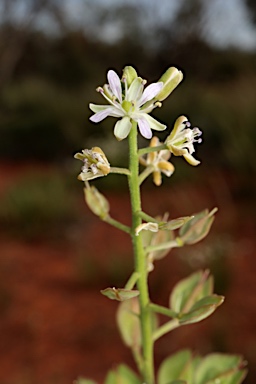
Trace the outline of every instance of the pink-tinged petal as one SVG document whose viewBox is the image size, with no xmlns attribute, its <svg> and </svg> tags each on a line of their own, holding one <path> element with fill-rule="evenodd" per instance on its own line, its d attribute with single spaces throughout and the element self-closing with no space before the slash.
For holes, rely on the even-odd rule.
<svg viewBox="0 0 256 384">
<path fill-rule="evenodd" d="M 132 126 L 132 124 L 129 117 L 125 116 L 127 117 L 124 117 L 115 124 L 114 133 L 114 134 L 118 140 L 122 140 L 126 138 L 129 134 Z"/>
<path fill-rule="evenodd" d="M 152 138 L 152 134 L 149 123 L 148 123 L 146 119 L 142 118 L 139 118 L 138 120 L 138 124 L 139 130 L 141 134 L 141 135 L 147 139 L 151 139 Z"/>
<path fill-rule="evenodd" d="M 109 116 L 108 110 L 106 110 L 108 109 L 104 110 L 93 115 L 88 119 L 91 121 L 97 123 L 103 120 L 108 116 Z"/>
<path fill-rule="evenodd" d="M 88 119 L 91 121 L 97 123 L 103 120 L 107 117 L 109 116 L 114 117 L 122 117 L 123 113 L 122 112 L 117 110 L 116 108 L 112 107 L 105 107 L 105 109 L 103 109 L 98 112 L 97 112 Z"/>
<path fill-rule="evenodd" d="M 111 70 L 109 70 L 107 74 L 108 82 L 111 90 L 115 96 L 116 96 L 120 103 L 122 103 L 122 94 L 121 83 L 119 78 L 115 71 Z"/>
<path fill-rule="evenodd" d="M 157 82 L 159 83 L 153 83 L 146 87 L 142 95 L 142 96 L 139 101 L 139 106 L 143 105 L 144 104 L 148 101 L 153 99 L 161 90 L 163 87 L 163 83 L 161 82 Z"/>
</svg>

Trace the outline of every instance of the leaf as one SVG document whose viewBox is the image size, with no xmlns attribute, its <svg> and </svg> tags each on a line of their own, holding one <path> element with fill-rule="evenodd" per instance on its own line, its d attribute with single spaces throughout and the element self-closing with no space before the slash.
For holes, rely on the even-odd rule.
<svg viewBox="0 0 256 384">
<path fill-rule="evenodd" d="M 193 323 L 201 321 L 211 315 L 217 308 L 219 306 L 223 303 L 225 297 L 216 295 L 212 295 L 203 298 L 194 304 L 189 312 L 185 314 L 180 316 L 179 322 L 184 325 Z"/>
<path fill-rule="evenodd" d="M 139 295 L 140 292 L 137 290 L 130 290 L 118 288 L 107 288 L 105 289 L 100 291 L 102 294 L 112 300 L 123 301 L 128 300 Z"/>
<path fill-rule="evenodd" d="M 125 344 L 129 347 L 135 348 L 141 345 L 141 337 L 139 317 L 139 305 L 137 297 L 127 301 L 122 302 L 119 306 L 117 313 L 117 322 L 120 333 L 123 340 Z"/>
<path fill-rule="evenodd" d="M 187 313 L 191 309 L 194 304 L 204 296 L 212 294 L 213 284 L 212 279 L 209 275 L 209 271 L 200 271 L 193 274 L 177 283 L 172 292 L 170 296 L 169 304 L 171 309 L 178 313 Z"/>
<path fill-rule="evenodd" d="M 108 373 L 106 378 L 104 384 L 141 384 L 141 380 L 138 377 L 130 368 L 123 364 L 122 364 L 118 366 L 116 370 L 112 370 Z"/>
<path fill-rule="evenodd" d="M 204 358 L 199 365 L 196 371 L 195 380 L 195 384 L 240 384 L 246 375 L 246 371 L 244 368 L 246 364 L 243 360 L 242 356 L 236 355 L 227 355 L 219 353 L 213 353 Z"/>
<path fill-rule="evenodd" d="M 174 230 L 179 228 L 183 226 L 184 225 L 194 217 L 192 216 L 185 216 L 187 217 L 182 217 L 168 221 L 169 222 L 164 222 L 159 224 L 159 229 L 166 230 Z"/>
<path fill-rule="evenodd" d="M 92 380 L 80 377 L 81 378 L 79 378 L 73 382 L 75 383 L 73 384 L 96 384 L 96 382 Z"/>
<path fill-rule="evenodd" d="M 180 235 L 181 241 L 185 244 L 194 244 L 206 237 L 209 232 L 215 217 L 214 216 L 218 208 L 214 208 L 213 210 L 209 212 L 208 208 L 201 212 L 194 215 L 194 217 L 182 226 L 179 232 L 179 237 Z"/>
<path fill-rule="evenodd" d="M 177 380 L 173 381 L 170 383 L 168 384 L 188 384 L 188 382 L 186 381 L 180 380 Z"/>
<path fill-rule="evenodd" d="M 180 351 L 164 360 L 161 365 L 158 372 L 158 381 L 157 379 L 158 384 L 171 384 L 173 380 L 184 380 L 189 382 L 191 380 L 193 367 L 192 363 L 193 357 L 191 351 L 187 349 Z"/>
</svg>

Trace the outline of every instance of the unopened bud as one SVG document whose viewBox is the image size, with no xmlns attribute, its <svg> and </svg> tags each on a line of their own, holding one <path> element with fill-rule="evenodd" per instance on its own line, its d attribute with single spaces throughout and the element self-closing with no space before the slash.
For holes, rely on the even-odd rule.
<svg viewBox="0 0 256 384">
<path fill-rule="evenodd" d="M 130 86 L 134 79 L 138 77 L 136 70 L 131 66 L 126 66 L 123 71 L 123 74 L 122 79 L 125 79 L 126 83 L 127 83 L 128 87 Z"/>
<path fill-rule="evenodd" d="M 84 188 L 84 193 L 86 202 L 91 211 L 96 215 L 103 219 L 108 215 L 110 207 L 108 202 L 106 198 L 98 191 L 96 187 L 92 186 L 91 186 Z"/>
<path fill-rule="evenodd" d="M 167 98 L 183 79 L 183 75 L 181 71 L 174 67 L 170 67 L 161 77 L 158 81 L 159 82 L 163 82 L 163 84 L 164 84 L 162 89 L 156 97 L 157 101 L 161 101 Z"/>
</svg>

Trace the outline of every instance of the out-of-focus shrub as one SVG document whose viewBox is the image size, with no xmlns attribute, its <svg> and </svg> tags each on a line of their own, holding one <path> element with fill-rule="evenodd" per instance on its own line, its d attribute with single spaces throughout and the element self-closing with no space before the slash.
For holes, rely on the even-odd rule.
<svg viewBox="0 0 256 384">
<path fill-rule="evenodd" d="M 0 198 L 0 224 L 3 230 L 8 233 L 27 240 L 50 238 L 63 240 L 67 236 L 69 228 L 78 220 L 78 212 L 75 197 L 72 189 L 63 178 L 55 174 L 40 175 L 42 174 L 29 174 L 19 180 L 6 190 L 5 194 Z"/>
</svg>

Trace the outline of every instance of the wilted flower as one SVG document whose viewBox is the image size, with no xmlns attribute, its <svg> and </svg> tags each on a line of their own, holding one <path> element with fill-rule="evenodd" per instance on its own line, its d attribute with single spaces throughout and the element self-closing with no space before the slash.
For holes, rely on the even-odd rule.
<svg viewBox="0 0 256 384">
<path fill-rule="evenodd" d="M 198 165 L 201 162 L 197 160 L 191 155 L 195 151 L 193 143 L 197 142 L 200 143 L 202 142 L 202 139 L 197 137 L 201 136 L 202 132 L 196 127 L 192 129 L 189 120 L 184 116 L 180 116 L 176 121 L 173 129 L 170 135 L 166 139 L 165 143 L 169 150 L 176 156 L 182 156 L 186 159 L 188 163 L 194 166 Z"/>
<path fill-rule="evenodd" d="M 93 147 L 91 150 L 87 149 L 82 150 L 82 153 L 77 153 L 73 156 L 77 159 L 81 160 L 84 164 L 81 169 L 82 172 L 79 174 L 78 179 L 84 181 L 91 180 L 95 178 L 100 177 L 107 175 L 110 171 L 110 165 L 103 151 L 98 147 Z"/>
<path fill-rule="evenodd" d="M 145 223 L 140 224 L 137 228 L 136 226 L 135 233 L 135 235 L 138 236 L 141 231 L 145 230 L 154 232 L 158 232 L 159 227 L 157 223 L 149 222 Z"/>
<path fill-rule="evenodd" d="M 146 159 L 143 157 L 140 158 L 140 163 L 143 165 L 152 169 L 153 177 L 153 181 L 155 185 L 160 186 L 162 182 L 161 172 L 162 173 L 163 173 L 168 177 L 169 177 L 173 174 L 175 167 L 169 162 L 168 161 L 171 155 L 171 153 L 168 149 L 164 149 L 159 151 L 151 152 L 147 155 Z M 151 140 L 150 145 L 150 147 L 155 147 L 160 145 L 161 144 L 158 138 L 154 136 Z"/>
<path fill-rule="evenodd" d="M 109 70 L 107 74 L 108 83 L 97 89 L 107 101 L 110 105 L 100 105 L 90 104 L 89 107 L 95 114 L 89 118 L 94 122 L 99 122 L 109 116 L 120 118 L 115 125 L 114 129 L 114 133 L 117 139 L 121 140 L 127 137 L 132 127 L 132 121 L 137 122 L 141 135 L 149 140 L 152 136 L 151 128 L 152 129 L 160 131 L 166 129 L 166 125 L 160 123 L 152 117 L 148 115 L 153 109 L 161 105 L 161 103 L 155 99 L 157 95 L 163 88 L 163 82 L 152 83 L 144 89 L 146 81 L 139 77 L 137 75 L 136 71 L 131 67 L 126 67 L 122 79 L 120 79 L 114 70 Z"/>
</svg>

